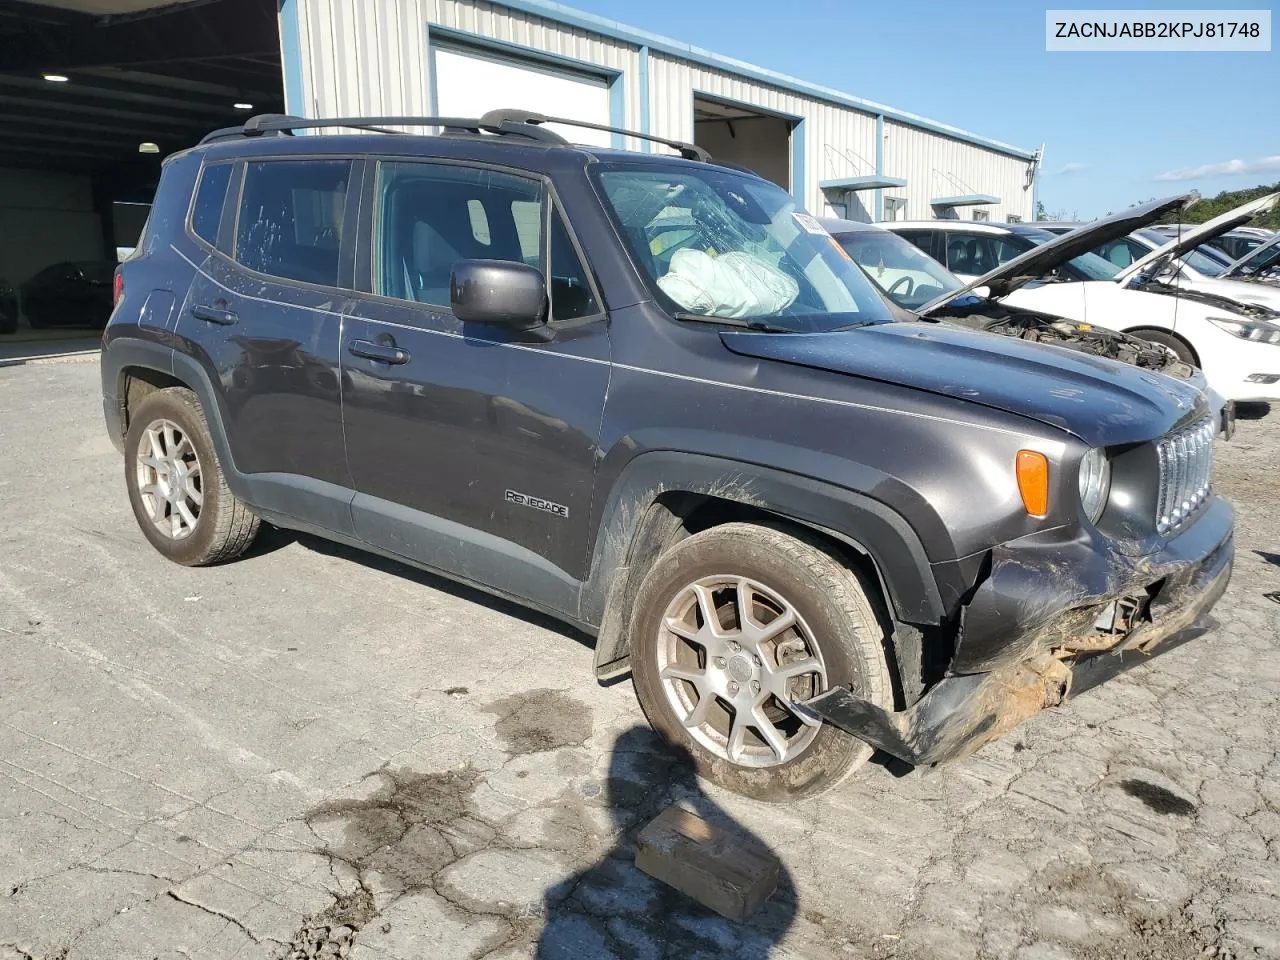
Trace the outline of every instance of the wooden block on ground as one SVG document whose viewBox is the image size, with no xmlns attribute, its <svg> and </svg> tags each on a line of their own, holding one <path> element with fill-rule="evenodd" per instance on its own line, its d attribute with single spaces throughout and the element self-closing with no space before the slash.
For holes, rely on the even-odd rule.
<svg viewBox="0 0 1280 960">
<path fill-rule="evenodd" d="M 636 866 L 645 873 L 683 893 L 729 919 L 742 919 L 757 910 L 777 887 L 781 862 L 758 843 L 719 828 L 689 812 L 674 806 L 668 808 L 640 831 L 637 844 Z"/>
</svg>

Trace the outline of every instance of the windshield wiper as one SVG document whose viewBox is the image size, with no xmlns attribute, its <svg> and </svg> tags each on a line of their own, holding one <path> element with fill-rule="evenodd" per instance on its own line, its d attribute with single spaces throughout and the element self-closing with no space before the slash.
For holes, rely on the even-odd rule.
<svg viewBox="0 0 1280 960">
<path fill-rule="evenodd" d="M 782 327 L 763 320 L 719 317 L 712 315 L 704 315 L 682 312 L 675 312 L 674 317 L 679 320 L 738 327 L 762 332 L 779 333 L 796 333 L 795 329 Z"/>
<path fill-rule="evenodd" d="M 852 330 L 872 325 L 875 325 L 883 321 L 873 320 L 863 320 L 830 328 L 825 332 L 840 332 Z M 899 307 L 905 312 L 911 314 L 914 318 L 919 319 L 920 315 L 905 308 Z"/>
</svg>

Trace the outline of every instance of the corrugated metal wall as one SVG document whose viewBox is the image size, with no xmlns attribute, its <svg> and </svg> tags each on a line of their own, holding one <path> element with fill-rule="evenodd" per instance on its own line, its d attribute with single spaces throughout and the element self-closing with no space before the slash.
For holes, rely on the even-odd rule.
<svg viewBox="0 0 1280 960">
<path fill-rule="evenodd" d="M 286 64 L 286 81 L 302 84 L 299 101 L 310 116 L 430 114 L 432 105 L 427 40 L 430 24 L 593 64 L 624 74 L 625 124 L 634 129 L 641 127 L 640 47 L 545 18 L 478 0 L 291 0 L 284 16 L 296 16 L 300 65 Z M 674 138 L 693 140 L 693 99 L 695 92 L 803 119 L 803 204 L 821 214 L 825 205 L 819 181 L 875 173 L 875 118 L 872 114 L 806 96 L 732 73 L 656 52 L 648 57 L 650 132 Z M 992 220 L 1003 220 L 1011 213 L 1030 219 L 1031 191 L 1024 188 L 1027 161 L 887 120 L 884 174 L 908 178 L 908 188 L 886 192 L 908 198 L 911 218 L 933 216 L 927 201 L 942 194 L 989 193 L 1001 197 L 1001 205 L 989 207 Z M 519 91 L 512 91 L 512 106 L 537 109 L 537 104 L 519 104 Z M 857 194 L 868 210 L 873 209 L 873 193 Z"/>
<path fill-rule="evenodd" d="M 821 214 L 824 202 L 818 184 L 821 180 L 875 173 L 875 117 L 813 99 L 698 64 L 654 54 L 649 59 L 650 132 L 670 138 L 692 140 L 694 131 L 693 96 L 702 93 L 712 98 L 756 106 L 766 111 L 803 118 L 804 154 L 804 205 Z"/>
<path fill-rule="evenodd" d="M 639 54 L 636 48 L 557 23 L 490 4 L 432 0 L 297 0 L 302 67 L 303 101 L 313 116 L 361 115 L 429 115 L 431 111 L 430 73 L 426 51 L 429 24 L 579 60 L 624 73 L 625 121 L 633 127 L 639 123 Z M 519 91 L 512 91 L 512 107 L 536 110 L 539 105 L 519 103 Z"/>
<path fill-rule="evenodd" d="M 973 209 L 989 210 L 990 220 L 1004 222 L 1011 213 L 1025 220 L 1032 219 L 1032 192 L 1025 177 L 1030 162 L 890 121 L 885 121 L 884 172 L 887 176 L 906 178 L 907 188 L 887 189 L 884 195 L 908 198 L 907 219 L 931 219 L 935 215 L 928 202 L 935 198 L 974 194 L 992 194 L 1002 199 L 999 205 L 956 208 L 961 219 L 971 219 Z"/>
</svg>

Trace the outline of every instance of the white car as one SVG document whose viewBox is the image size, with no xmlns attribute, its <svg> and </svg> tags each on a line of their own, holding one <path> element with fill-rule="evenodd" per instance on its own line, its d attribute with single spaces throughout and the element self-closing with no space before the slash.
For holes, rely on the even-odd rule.
<svg viewBox="0 0 1280 960">
<path fill-rule="evenodd" d="M 1184 225 L 1172 233 L 1167 225 L 1146 227 L 1099 245 L 1092 251 L 1123 271 L 1142 272 L 1152 282 L 1168 284 L 1246 304 L 1261 304 L 1280 311 L 1280 290 L 1244 283 L 1231 273 L 1232 259 L 1224 252 L 1209 245 L 1225 235 L 1249 228 L 1239 226 L 1270 211 L 1280 197 L 1280 193 L 1273 193 L 1240 206 L 1201 225 Z M 1079 225 L 1054 223 L 1045 225 L 1045 229 L 1055 233 L 1065 233 Z"/>
<path fill-rule="evenodd" d="M 893 305 L 930 320 L 945 322 L 1115 360 L 1186 381 L 1205 393 L 1222 432 L 1229 439 L 1234 430 L 1234 407 L 1208 385 L 1204 372 L 1183 361 L 1166 346 L 1112 330 L 1097 323 L 1080 323 L 1040 311 L 1021 308 L 989 296 L 985 288 L 972 289 L 905 239 L 878 225 L 826 218 L 821 222 L 839 245 L 870 278 Z M 1059 248 L 1059 262 L 1044 262 L 1041 267 L 1050 271 L 1073 258 L 1075 250 Z"/>
<path fill-rule="evenodd" d="M 1275 235 L 1275 231 L 1265 228 L 1250 226 L 1236 228 L 1201 245 L 1198 249 L 1203 251 L 1222 255 L 1224 262 L 1231 262 L 1246 256 L 1259 246 L 1268 241 Z M 1165 240 L 1170 239 L 1195 226 L 1180 224 L 1162 224 L 1153 228 L 1165 234 Z"/>
<path fill-rule="evenodd" d="M 1271 210 L 1280 199 L 1280 191 L 1242 205 L 1204 224 L 1199 225 L 1171 240 L 1157 231 L 1139 230 L 1132 236 L 1148 248 L 1147 253 L 1120 272 L 1123 277 L 1145 274 L 1157 282 L 1175 285 L 1191 291 L 1213 295 L 1248 304 L 1262 304 L 1274 310 L 1280 310 L 1280 290 L 1248 283 L 1227 277 L 1229 265 L 1222 266 L 1195 248 Z"/>
<path fill-rule="evenodd" d="M 1260 305 L 1247 305 L 1153 281 L 1131 269 L 1123 271 L 1089 251 L 1109 239 L 1121 237 L 1193 202 L 1194 194 L 1144 204 L 1060 236 L 1021 225 L 998 225 L 952 221 L 883 224 L 921 247 L 923 239 L 946 252 L 999 256 L 1001 250 L 1022 246 L 1025 252 L 1007 258 L 957 292 L 946 295 L 949 300 L 974 287 L 987 286 L 991 296 L 1013 305 L 1120 330 L 1172 348 L 1184 361 L 1202 367 L 1211 389 L 1229 401 L 1280 401 L 1280 324 L 1280 314 Z M 1064 252 L 1072 256 L 1064 264 Z"/>
</svg>

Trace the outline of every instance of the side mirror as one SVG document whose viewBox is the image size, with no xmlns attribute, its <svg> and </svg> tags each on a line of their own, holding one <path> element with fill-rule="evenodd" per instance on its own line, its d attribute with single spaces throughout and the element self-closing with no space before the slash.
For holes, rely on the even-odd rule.
<svg viewBox="0 0 1280 960">
<path fill-rule="evenodd" d="M 458 261 L 454 266 L 451 277 L 450 293 L 452 312 L 461 321 L 500 325 L 512 330 L 549 339 L 549 330 L 546 326 L 548 296 L 542 272 L 526 264 L 511 261 L 474 259 Z"/>
</svg>

